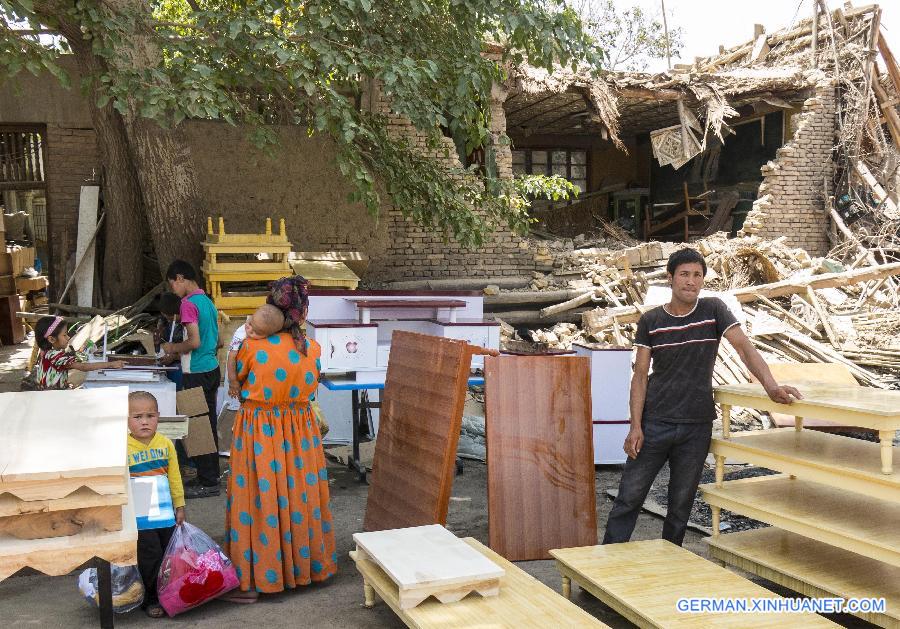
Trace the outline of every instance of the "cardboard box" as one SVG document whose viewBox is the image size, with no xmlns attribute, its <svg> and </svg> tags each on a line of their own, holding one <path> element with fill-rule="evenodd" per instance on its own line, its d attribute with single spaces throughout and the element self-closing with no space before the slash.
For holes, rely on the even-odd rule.
<svg viewBox="0 0 900 629">
<path fill-rule="evenodd" d="M 237 415 L 237 411 L 229 409 L 226 407 L 222 409 L 217 421 L 217 429 L 219 440 L 219 450 L 220 454 L 230 455 L 230 451 L 232 444 L 234 423 Z"/>
<path fill-rule="evenodd" d="M 0 253 L 0 275 L 12 275 L 12 258 L 11 254 L 6 253 L 4 247 L 4 251 Z"/>
<path fill-rule="evenodd" d="M 16 295 L 16 286 L 14 278 L 12 275 L 2 275 L 0 278 L 0 296 Z"/>
<path fill-rule="evenodd" d="M 202 388 L 198 387 L 178 391 L 176 395 L 176 406 L 178 414 L 192 417 L 209 414 L 209 409 Z"/>
<path fill-rule="evenodd" d="M 14 247 L 7 247 L 7 253 L 12 256 L 12 275 L 17 276 L 21 275 L 27 267 L 33 267 L 35 262 L 36 252 L 34 247 L 24 247 L 16 246 Z"/>
<path fill-rule="evenodd" d="M 203 415 L 196 417 L 191 417 L 188 421 L 188 431 L 186 436 L 182 439 L 186 454 L 190 457 L 194 457 L 217 452 L 210 422 L 208 416 Z"/>
</svg>

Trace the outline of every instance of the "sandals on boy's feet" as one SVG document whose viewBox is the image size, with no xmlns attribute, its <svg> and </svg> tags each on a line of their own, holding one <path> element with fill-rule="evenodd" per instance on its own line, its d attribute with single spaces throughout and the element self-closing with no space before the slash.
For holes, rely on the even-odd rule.
<svg viewBox="0 0 900 629">
<path fill-rule="evenodd" d="M 165 617 L 165 612 L 161 605 L 157 604 L 153 604 L 144 608 L 146 615 L 151 618 L 158 619 Z"/>
<path fill-rule="evenodd" d="M 257 602 L 259 598 L 259 594 L 256 590 L 246 591 L 235 589 L 219 597 L 221 600 L 233 603 L 244 604 L 248 604 Z"/>
</svg>

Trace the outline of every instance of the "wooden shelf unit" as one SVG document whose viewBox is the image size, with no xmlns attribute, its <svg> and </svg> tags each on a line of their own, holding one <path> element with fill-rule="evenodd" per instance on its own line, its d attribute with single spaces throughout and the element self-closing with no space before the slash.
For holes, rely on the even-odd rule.
<svg viewBox="0 0 900 629">
<path fill-rule="evenodd" d="M 711 454 L 748 462 L 755 465 L 793 475 L 800 479 L 825 484 L 838 489 L 900 503 L 900 475 L 886 475 L 881 472 L 879 444 L 813 430 L 798 431 L 792 428 L 734 433 L 730 439 L 712 438 Z M 895 457 L 900 461 L 900 448 L 893 447 Z"/>
<path fill-rule="evenodd" d="M 705 500 L 711 505 L 713 537 L 707 540 L 713 557 L 810 596 L 838 596 L 844 598 L 885 597 L 886 612 L 854 614 L 879 626 L 900 628 L 900 515 L 900 481 L 891 464 L 898 449 L 891 443 L 900 424 L 900 392 L 806 381 L 797 384 L 804 398 L 790 405 L 773 403 L 758 384 L 715 387 L 715 398 L 723 410 L 723 435 L 714 438 L 711 447 L 716 463 L 716 483 L 701 486 Z M 734 406 L 791 414 L 797 418 L 795 428 L 730 434 L 730 409 Z M 803 429 L 803 417 L 814 417 L 840 424 L 879 430 L 879 444 Z M 723 508 L 773 524 L 775 528 L 720 535 L 720 512 Z M 783 474 L 724 482 L 724 462 L 730 456 L 775 470 Z"/>
<path fill-rule="evenodd" d="M 855 615 L 878 626 L 900 629 L 900 568 L 796 534 L 772 527 L 734 533 L 705 539 L 712 557 L 809 597 L 884 598 L 886 603 L 885 613 L 859 613 Z"/>
</svg>

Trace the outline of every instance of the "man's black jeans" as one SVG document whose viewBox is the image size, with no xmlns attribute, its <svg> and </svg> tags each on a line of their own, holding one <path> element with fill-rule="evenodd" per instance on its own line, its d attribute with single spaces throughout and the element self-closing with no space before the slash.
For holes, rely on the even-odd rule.
<svg viewBox="0 0 900 629">
<path fill-rule="evenodd" d="M 674 423 L 657 421 L 643 423 L 644 441 L 637 457 L 626 462 L 620 482 L 618 493 L 607 522 L 603 544 L 626 542 L 630 539 L 640 511 L 653 482 L 664 463 L 668 460 L 670 471 L 668 494 L 668 507 L 662 534 L 662 538 L 680 546 L 684 538 L 687 524 L 710 445 L 712 422 L 694 423 Z"/>
</svg>

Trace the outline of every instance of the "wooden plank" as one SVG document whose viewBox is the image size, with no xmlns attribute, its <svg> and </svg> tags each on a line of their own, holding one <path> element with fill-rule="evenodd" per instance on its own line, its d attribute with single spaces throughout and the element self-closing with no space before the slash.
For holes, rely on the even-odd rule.
<svg viewBox="0 0 900 629">
<path fill-rule="evenodd" d="M 545 629 L 549 627 L 603 627 L 607 626 L 524 571 L 472 538 L 464 538 L 465 542 L 504 570 L 499 595 L 490 597 L 471 596 L 449 605 L 429 600 L 412 609 L 400 609 L 397 585 L 373 562 L 355 557 L 355 553 L 351 553 L 357 569 L 363 577 L 367 594 L 367 606 L 374 606 L 374 593 L 384 600 L 407 626 L 416 629 L 443 629 L 451 627 L 470 627 L 489 628 L 512 627 L 519 629 Z"/>
<path fill-rule="evenodd" d="M 87 479 L 97 476 L 121 475 L 126 469 L 126 443 L 128 404 L 126 387 L 9 393 L 0 394 L 0 431 L 6 443 L 16 444 L 15 448 L 0 448 L 0 493 L 7 491 L 6 484 L 21 481 L 51 481 L 63 478 Z"/>
<path fill-rule="evenodd" d="M 770 430 L 737 432 L 729 439 L 713 438 L 711 448 L 712 454 L 747 462 L 762 467 L 793 475 L 800 479 L 821 483 L 851 492 L 893 502 L 900 503 L 900 475 L 882 475 L 879 457 L 880 446 L 876 443 L 810 430 L 795 431 L 794 427 Z M 900 447 L 894 447 L 895 456 L 900 460 Z"/>
<path fill-rule="evenodd" d="M 882 210 L 888 218 L 895 220 L 900 217 L 897 206 L 890 197 L 875 177 L 861 160 L 850 163 L 856 173 L 866 184 L 872 192 L 875 198 L 879 203 Z"/>
<path fill-rule="evenodd" d="M 510 560 L 547 559 L 551 548 L 596 544 L 597 536 L 592 438 L 590 365 L 588 357 L 564 356 L 504 356 L 485 359 L 489 539 L 491 548 Z"/>
<path fill-rule="evenodd" d="M 94 557 L 98 557 L 119 565 L 133 565 L 137 563 L 137 537 L 136 520 L 130 495 L 127 471 L 120 476 L 120 482 L 126 486 L 129 498 L 121 509 L 121 529 L 112 533 L 94 528 L 85 529 L 76 535 L 29 540 L 19 539 L 8 536 L 0 536 L 0 582 L 25 567 L 29 567 L 51 576 L 65 575 Z"/>
<path fill-rule="evenodd" d="M 780 598 L 769 590 L 665 540 L 649 540 L 618 544 L 556 550 L 551 552 L 564 579 L 571 579 L 636 625 L 643 627 L 704 629 L 711 626 L 727 628 L 838 627 L 833 623 L 815 614 L 799 613 L 725 613 L 712 616 L 708 613 L 679 611 L 677 604 L 680 599 L 700 598 L 775 599 Z"/>
<path fill-rule="evenodd" d="M 723 482 L 721 486 L 706 484 L 700 486 L 704 500 L 712 506 L 722 508 L 763 521 L 782 529 L 900 567 L 900 529 L 896 526 L 900 519 L 900 503 L 846 493 L 842 490 L 812 482 L 777 475 Z"/>
<path fill-rule="evenodd" d="M 23 501 L 55 500 L 64 498 L 84 488 L 88 488 L 94 493 L 105 496 L 114 496 L 121 495 L 124 491 L 120 474 L 102 476 L 63 478 L 51 480 L 23 481 L 3 482 L 0 486 L 0 498 L 4 494 L 8 494 Z"/>
<path fill-rule="evenodd" d="M 119 506 L 107 506 L 87 507 L 58 511 L 31 513 L 0 518 L 0 536 L 7 535 L 20 539 L 30 540 L 44 538 L 70 536 L 81 532 L 86 529 L 96 529 L 109 532 L 121 530 L 122 526 L 121 515 L 123 507 Z"/>
<path fill-rule="evenodd" d="M 77 305 L 89 307 L 93 305 L 95 262 L 94 234 L 98 223 L 97 218 L 99 202 L 99 186 L 93 185 L 81 186 L 78 214 L 78 224 L 76 254 L 76 260 L 82 261 L 75 272 L 75 286 L 77 293 Z"/>
<path fill-rule="evenodd" d="M 0 494 L 0 518 L 26 514 L 55 512 L 87 507 L 108 506 L 122 506 L 127 500 L 127 494 L 123 489 L 123 493 L 113 494 L 99 494 L 92 490 L 82 486 L 74 492 L 61 498 L 53 499 L 23 500 L 9 493 Z M 122 477 L 117 477 L 120 485 Z"/>
<path fill-rule="evenodd" d="M 483 596 L 496 596 L 499 592 L 499 581 L 504 573 L 502 569 L 440 525 L 424 526 L 354 534 L 353 539 L 357 546 L 356 558 L 369 560 L 377 564 L 398 587 L 399 605 L 403 610 L 417 606 L 430 596 L 434 596 L 443 603 L 456 602 L 474 590 Z"/>
<path fill-rule="evenodd" d="M 363 530 L 370 531 L 434 524 L 445 524 L 455 465 L 455 458 L 473 349 L 463 341 L 401 331 L 394 331 L 381 406 L 379 432 L 376 445 Z"/>
<path fill-rule="evenodd" d="M 884 613 L 859 612 L 855 615 L 878 626 L 900 629 L 900 568 L 776 528 L 765 528 L 704 539 L 709 546 L 710 556 L 740 568 L 809 597 L 884 598 L 887 606 Z"/>
</svg>

